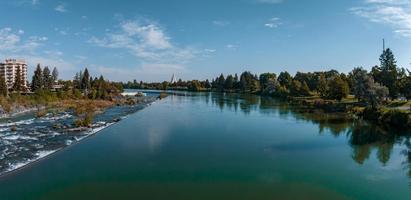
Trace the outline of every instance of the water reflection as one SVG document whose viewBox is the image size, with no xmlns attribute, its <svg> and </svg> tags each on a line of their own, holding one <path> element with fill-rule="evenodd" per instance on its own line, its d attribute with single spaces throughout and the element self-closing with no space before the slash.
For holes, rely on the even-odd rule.
<svg viewBox="0 0 411 200">
<path fill-rule="evenodd" d="M 280 100 L 271 98 L 261 97 L 254 95 L 226 94 L 207 93 L 199 94 L 199 98 L 203 98 L 207 102 L 211 101 L 212 105 L 218 107 L 222 111 L 227 111 L 240 112 L 247 116 L 252 112 L 258 112 L 265 115 L 273 115 L 282 118 L 287 119 L 291 118 L 295 120 L 308 122 L 318 125 L 319 134 L 330 133 L 336 137 L 348 137 L 348 143 L 352 149 L 352 159 L 360 165 L 364 164 L 370 157 L 376 149 L 376 156 L 382 166 L 386 166 L 389 161 L 395 145 L 402 149 L 401 154 L 406 160 L 402 165 L 407 171 L 409 177 L 411 177 L 411 149 L 410 132 L 396 132 L 392 130 L 385 130 L 379 127 L 360 120 L 353 120 L 344 113 L 325 113 L 319 110 L 314 110 L 302 107 L 294 106 Z"/>
</svg>

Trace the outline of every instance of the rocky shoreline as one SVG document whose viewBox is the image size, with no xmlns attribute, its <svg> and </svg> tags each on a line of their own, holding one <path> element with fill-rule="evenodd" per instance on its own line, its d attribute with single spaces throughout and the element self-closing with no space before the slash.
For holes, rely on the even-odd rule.
<svg viewBox="0 0 411 200">
<path fill-rule="evenodd" d="M 73 124 L 77 118 L 72 111 L 64 111 L 57 113 L 48 113 L 40 117 L 36 117 L 28 113 L 37 111 L 37 109 L 27 109 L 25 113 L 28 115 L 20 115 L 22 112 L 10 114 L 14 116 L 19 115 L 19 117 L 10 118 L 7 122 L 0 123 L 0 176 L 6 175 L 12 172 L 23 168 L 57 152 L 79 142 L 120 121 L 129 115 L 143 109 L 156 101 L 157 97 L 151 96 L 149 97 L 136 97 L 134 104 L 126 104 L 116 105 L 109 107 L 102 112 L 96 114 L 94 119 L 90 126 L 84 127 L 77 127 Z"/>
</svg>

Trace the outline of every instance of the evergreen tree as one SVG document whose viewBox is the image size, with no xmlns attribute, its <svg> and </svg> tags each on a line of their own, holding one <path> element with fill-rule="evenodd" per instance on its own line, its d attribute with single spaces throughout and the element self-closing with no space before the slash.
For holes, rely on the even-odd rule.
<svg viewBox="0 0 411 200">
<path fill-rule="evenodd" d="M 40 64 L 38 64 L 36 70 L 35 69 L 34 74 L 32 78 L 31 89 L 33 92 L 37 90 L 42 88 L 43 87 L 43 83 L 42 70 L 40 66 Z"/>
<path fill-rule="evenodd" d="M 42 80 L 43 84 L 43 88 L 47 89 L 51 89 L 52 87 L 52 77 L 51 77 L 49 68 L 46 66 L 43 70 L 43 76 L 42 78 L 43 82 Z"/>
<path fill-rule="evenodd" d="M 73 88 L 76 89 L 80 89 L 81 85 L 81 81 L 79 73 L 76 73 L 73 80 Z"/>
<path fill-rule="evenodd" d="M 227 90 L 232 90 L 234 87 L 234 77 L 232 75 L 228 75 L 225 81 L 224 88 Z"/>
<path fill-rule="evenodd" d="M 3 76 L 0 76 L 0 95 L 5 96 L 9 95 L 8 94 L 8 90 L 6 82 Z"/>
<path fill-rule="evenodd" d="M 16 73 L 15 79 L 14 81 L 13 90 L 17 92 L 21 92 L 24 91 L 24 84 L 22 78 L 21 68 L 19 67 L 18 66 Z"/>
<path fill-rule="evenodd" d="M 58 82 L 58 79 L 59 73 L 56 67 L 55 66 L 52 72 L 52 77 L 53 85 L 57 80 Z"/>
<path fill-rule="evenodd" d="M 396 61 L 392 51 L 388 48 L 383 51 L 383 52 L 380 57 L 380 64 L 379 68 L 378 66 L 373 67 L 372 71 L 373 77 L 376 82 L 380 83 L 385 86 L 389 89 L 389 96 L 393 99 L 397 97 L 398 97 L 399 89 L 398 85 L 399 87 L 398 81 L 399 71 L 397 68 Z"/>
<path fill-rule="evenodd" d="M 81 89 L 85 90 L 87 94 L 87 90 L 90 89 L 90 79 L 89 81 L 90 76 L 87 68 L 86 67 L 82 76 L 81 83 Z"/>
<path fill-rule="evenodd" d="M 208 79 L 206 79 L 204 86 L 206 89 L 210 89 L 211 87 L 211 85 Z"/>
<path fill-rule="evenodd" d="M 223 91 L 224 89 L 225 79 L 223 74 L 222 74 L 218 77 L 217 82 L 217 88 L 219 91 Z"/>
</svg>

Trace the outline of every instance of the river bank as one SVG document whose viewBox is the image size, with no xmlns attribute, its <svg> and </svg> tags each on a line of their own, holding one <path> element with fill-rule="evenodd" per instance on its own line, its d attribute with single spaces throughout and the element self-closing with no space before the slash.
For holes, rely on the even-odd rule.
<svg viewBox="0 0 411 200">
<path fill-rule="evenodd" d="M 27 166 L 31 163 L 35 162 L 76 143 L 90 136 L 94 135 L 100 131 L 120 121 L 129 115 L 147 107 L 156 101 L 157 96 L 148 96 L 146 97 L 134 97 L 133 102 L 128 98 L 128 103 L 114 103 L 106 107 L 95 114 L 91 122 L 88 126 L 79 127 L 75 124 L 79 117 L 76 109 L 63 109 L 57 112 L 61 107 L 54 107 L 53 112 L 48 112 L 40 116 L 33 112 L 26 113 L 26 114 L 0 121 L 0 176 L 4 175 Z M 67 105 L 63 102 L 60 103 Z"/>
</svg>

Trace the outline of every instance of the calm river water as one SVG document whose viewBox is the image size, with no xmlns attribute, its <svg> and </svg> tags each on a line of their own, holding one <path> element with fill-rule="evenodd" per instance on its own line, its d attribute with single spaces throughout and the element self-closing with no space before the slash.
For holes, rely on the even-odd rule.
<svg viewBox="0 0 411 200">
<path fill-rule="evenodd" d="M 132 199 L 323 199 L 409 199 L 411 195 L 411 144 L 409 136 L 391 136 L 377 127 L 331 115 L 303 112 L 277 100 L 247 95 L 221 95 L 209 93 L 172 95 L 148 107 L 105 129 L 100 132 L 31 165 L 23 169 L 0 177 L 0 199 Z"/>
</svg>

